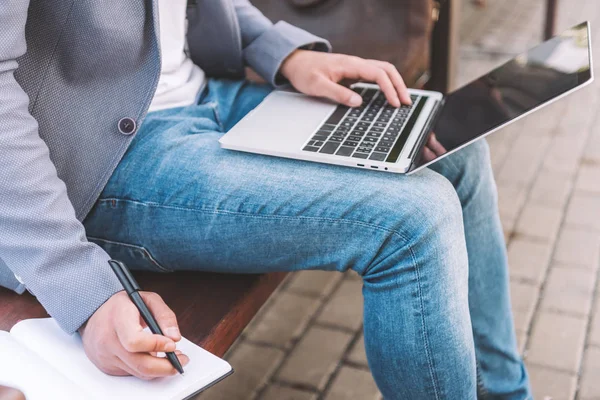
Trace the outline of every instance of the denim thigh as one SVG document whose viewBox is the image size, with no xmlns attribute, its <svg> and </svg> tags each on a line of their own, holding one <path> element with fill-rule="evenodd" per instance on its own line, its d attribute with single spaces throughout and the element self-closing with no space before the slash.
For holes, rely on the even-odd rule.
<svg viewBox="0 0 600 400">
<path fill-rule="evenodd" d="M 134 268 L 168 271 L 179 269 L 230 272 L 262 272 L 280 270 L 313 269 L 343 270 L 354 267 L 360 274 L 378 257 L 386 257 L 381 248 L 392 232 L 398 232 L 408 243 L 418 237 L 417 232 L 426 229 L 422 221 L 439 221 L 461 212 L 454 187 L 441 175 L 428 169 L 411 176 L 406 176 L 239 152 L 221 149 L 218 140 L 228 128 L 259 103 L 270 90 L 265 86 L 238 81 L 211 81 L 199 104 L 150 113 L 140 128 L 139 132 L 84 223 L 90 240 L 100 245 L 112 256 L 127 262 Z M 446 234 L 446 241 L 464 243 L 463 225 L 458 223 L 457 232 Z"/>
</svg>

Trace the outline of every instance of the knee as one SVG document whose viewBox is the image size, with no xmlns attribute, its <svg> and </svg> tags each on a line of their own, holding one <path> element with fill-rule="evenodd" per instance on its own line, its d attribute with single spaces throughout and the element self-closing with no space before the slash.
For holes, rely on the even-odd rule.
<svg viewBox="0 0 600 400">
<path fill-rule="evenodd" d="M 453 186 L 446 178 L 429 170 L 427 176 L 415 179 L 411 188 L 410 196 L 404 198 L 404 203 L 396 208 L 397 226 L 393 229 L 399 233 L 394 238 L 388 239 L 382 248 L 389 249 L 383 262 L 369 272 L 379 273 L 386 269 L 390 276 L 418 276 L 417 280 L 433 291 L 451 287 L 458 292 L 466 287 L 468 272 L 468 265 L 461 203 Z M 439 286 L 434 282 L 445 282 L 445 285 Z M 392 210 L 388 210 L 392 216 Z"/>
<path fill-rule="evenodd" d="M 420 190 L 411 207 L 411 220 L 412 230 L 420 233 L 427 238 L 442 236 L 449 234 L 457 233 L 457 229 L 462 227 L 462 209 L 459 197 L 453 185 L 445 178 L 437 173 L 428 179 L 428 184 Z"/>
<path fill-rule="evenodd" d="M 450 156 L 448 162 L 452 165 L 446 166 L 443 172 L 454 185 L 464 209 L 474 199 L 478 199 L 481 201 L 490 202 L 490 207 L 497 203 L 497 191 L 492 168 L 490 156 L 490 149 L 486 140 L 480 140 L 473 143 L 456 153 Z"/>
</svg>

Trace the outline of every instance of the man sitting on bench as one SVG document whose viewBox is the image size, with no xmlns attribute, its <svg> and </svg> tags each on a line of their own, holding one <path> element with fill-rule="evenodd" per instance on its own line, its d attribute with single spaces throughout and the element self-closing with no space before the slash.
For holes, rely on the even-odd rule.
<svg viewBox="0 0 600 400">
<path fill-rule="evenodd" d="M 336 271 L 354 270 L 364 278 L 364 325 L 367 354 L 374 377 L 385 399 L 473 399 L 481 393 L 500 399 L 529 399 L 528 377 L 517 350 L 509 299 L 505 246 L 497 210 L 496 192 L 486 142 L 481 141 L 411 177 L 220 150 L 218 138 L 258 104 L 275 87 L 289 82 L 299 91 L 353 106 L 361 105 L 361 97 L 338 83 L 345 78 L 377 82 L 393 106 L 410 101 L 403 79 L 390 63 L 330 53 L 328 42 L 283 22 L 274 25 L 246 0 L 217 0 L 190 2 L 175 0 L 105 2 L 10 0 L 0 10 L 0 284 L 19 292 L 29 289 L 66 332 L 80 331 L 87 355 L 104 373 L 149 379 L 175 373 L 169 362 L 148 353 L 172 350 L 180 336 L 176 317 L 157 294 L 144 294 L 167 337 L 143 334 L 138 314 L 106 262 L 113 256 L 132 268 L 165 272 L 173 269 L 244 273 L 317 269 Z M 259 85 L 240 79 L 247 64 L 272 85 Z M 208 78 L 219 75 L 237 78 L 232 80 Z"/>
</svg>

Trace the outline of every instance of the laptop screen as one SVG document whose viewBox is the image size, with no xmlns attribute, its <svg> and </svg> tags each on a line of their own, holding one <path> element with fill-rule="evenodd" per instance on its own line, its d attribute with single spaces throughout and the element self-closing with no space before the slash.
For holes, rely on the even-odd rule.
<svg viewBox="0 0 600 400">
<path fill-rule="evenodd" d="M 413 169 L 427 165 L 439 158 L 504 125 L 583 84 L 591 79 L 591 59 L 588 23 L 582 23 L 517 57 L 482 77 L 447 95 L 431 132 L 428 136 Z"/>
</svg>

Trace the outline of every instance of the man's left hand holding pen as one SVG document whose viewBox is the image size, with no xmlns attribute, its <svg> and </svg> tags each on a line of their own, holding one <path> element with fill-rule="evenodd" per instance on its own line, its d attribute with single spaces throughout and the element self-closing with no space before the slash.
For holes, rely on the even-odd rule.
<svg viewBox="0 0 600 400">
<path fill-rule="evenodd" d="M 176 316 L 158 294 L 149 292 L 139 292 L 158 323 L 165 336 L 150 333 L 144 330 L 146 324 L 142 319 L 138 310 L 124 290 L 114 295 L 100 307 L 79 331 L 81 335 L 85 351 L 90 360 L 101 370 L 107 374 L 120 376 L 131 375 L 146 380 L 179 374 L 167 358 L 157 357 L 156 352 L 175 352 L 183 367 L 188 364 L 189 358 L 176 349 L 176 344 L 181 338 Z"/>
</svg>

